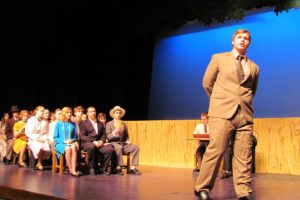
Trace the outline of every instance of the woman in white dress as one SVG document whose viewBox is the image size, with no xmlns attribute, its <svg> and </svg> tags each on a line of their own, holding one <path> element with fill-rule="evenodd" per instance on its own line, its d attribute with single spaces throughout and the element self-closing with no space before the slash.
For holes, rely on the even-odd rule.
<svg viewBox="0 0 300 200">
<path fill-rule="evenodd" d="M 39 170 L 43 170 L 43 168 L 42 161 L 50 155 L 51 151 L 50 152 L 50 147 L 48 139 L 49 126 L 48 121 L 44 120 L 43 119 L 44 107 L 42 106 L 37 106 L 35 110 L 35 115 L 28 119 L 25 130 L 25 133 L 28 138 L 28 145 L 30 149 L 33 154 L 34 158 L 38 160 L 36 167 Z"/>
</svg>

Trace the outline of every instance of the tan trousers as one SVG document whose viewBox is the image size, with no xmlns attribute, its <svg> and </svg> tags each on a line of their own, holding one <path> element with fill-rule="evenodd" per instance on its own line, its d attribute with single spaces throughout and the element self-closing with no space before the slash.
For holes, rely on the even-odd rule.
<svg viewBox="0 0 300 200">
<path fill-rule="evenodd" d="M 244 119 L 243 115 L 239 109 L 234 116 L 230 120 L 225 119 L 210 117 L 209 120 L 210 137 L 210 141 L 203 158 L 201 167 L 199 175 L 195 183 L 195 188 L 196 192 L 204 190 L 208 192 L 213 189 L 214 184 L 219 171 L 221 160 L 222 162 L 223 155 L 229 144 L 232 134 L 236 134 L 234 136 L 233 154 L 234 153 L 232 162 L 233 172 L 233 177 L 234 187 L 238 198 L 245 196 L 252 192 L 251 187 L 251 166 L 252 150 L 251 152 L 252 140 L 251 136 L 253 133 L 253 123 L 248 122 Z"/>
<path fill-rule="evenodd" d="M 138 166 L 139 164 L 139 155 L 140 149 L 138 145 L 134 144 L 128 144 L 123 146 L 117 143 L 113 142 L 112 144 L 117 155 L 118 161 L 118 165 L 116 166 L 122 166 L 123 164 L 123 158 L 122 156 L 124 151 L 125 154 L 130 153 L 132 153 L 132 166 Z"/>
</svg>

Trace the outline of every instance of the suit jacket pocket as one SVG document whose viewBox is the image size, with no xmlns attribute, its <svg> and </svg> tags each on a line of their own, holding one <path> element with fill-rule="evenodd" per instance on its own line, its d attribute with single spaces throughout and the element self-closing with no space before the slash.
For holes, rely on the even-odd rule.
<svg viewBox="0 0 300 200">
<path fill-rule="evenodd" d="M 216 93 L 212 93 L 211 97 L 214 98 L 220 99 L 224 99 L 225 97 L 225 95 L 224 94 Z"/>
</svg>

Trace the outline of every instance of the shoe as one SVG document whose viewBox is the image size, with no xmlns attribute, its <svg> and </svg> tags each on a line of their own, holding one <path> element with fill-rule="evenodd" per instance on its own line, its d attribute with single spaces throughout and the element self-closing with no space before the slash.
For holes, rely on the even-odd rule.
<svg viewBox="0 0 300 200">
<path fill-rule="evenodd" d="M 41 170 L 43 170 L 43 166 L 42 165 L 38 165 L 34 168 L 37 170 L 43 171 Z"/>
<path fill-rule="evenodd" d="M 194 171 L 192 172 L 200 172 L 200 169 L 196 168 L 192 170 Z"/>
<path fill-rule="evenodd" d="M 221 177 L 220 178 L 220 179 L 224 179 L 228 178 L 232 176 L 232 173 L 227 171 L 224 171 Z"/>
<path fill-rule="evenodd" d="M 118 175 L 123 176 L 124 174 L 121 168 L 117 169 L 115 169 L 113 173 L 114 174 Z"/>
<path fill-rule="evenodd" d="M 239 198 L 239 200 L 254 200 L 254 199 L 249 193 L 249 195 L 242 197 Z"/>
<path fill-rule="evenodd" d="M 11 164 L 10 160 L 6 159 L 5 158 L 5 163 L 6 165 L 10 165 Z"/>
<path fill-rule="evenodd" d="M 207 191 L 201 191 L 198 193 L 199 195 L 198 194 L 199 200 L 210 200 L 210 198 Z"/>
<path fill-rule="evenodd" d="M 78 177 L 82 174 L 78 171 L 74 172 L 76 173 L 71 173 L 71 175 L 75 177 Z"/>
<path fill-rule="evenodd" d="M 129 170 L 128 174 L 137 175 L 141 175 L 141 171 L 140 173 L 137 169 L 130 169 L 130 172 Z"/>
<path fill-rule="evenodd" d="M 27 168 L 28 167 L 26 163 L 22 162 L 24 163 L 18 163 L 19 168 L 20 167 Z"/>
<path fill-rule="evenodd" d="M 94 175 L 96 175 L 96 172 L 94 168 L 92 167 L 90 167 L 89 172 L 89 174 Z"/>
<path fill-rule="evenodd" d="M 111 174 L 109 172 L 101 168 L 99 170 L 99 174 L 107 175 Z"/>
</svg>

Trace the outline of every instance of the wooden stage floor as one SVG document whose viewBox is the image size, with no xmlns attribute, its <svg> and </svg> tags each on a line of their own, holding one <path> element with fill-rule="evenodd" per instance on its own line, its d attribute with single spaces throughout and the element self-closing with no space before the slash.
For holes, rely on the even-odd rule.
<svg viewBox="0 0 300 200">
<path fill-rule="evenodd" d="M 124 176 L 108 175 L 95 175 L 97 176 L 87 175 L 76 178 L 67 174 L 59 175 L 58 173 L 52 174 L 51 170 L 37 171 L 29 169 L 19 168 L 13 165 L 7 166 L 0 162 L 0 199 L 22 200 L 31 199 L 29 200 L 37 199 L 41 200 L 46 199 L 95 200 L 116 200 L 120 199 L 125 200 L 197 200 L 193 193 L 193 187 L 196 176 L 193 176 L 191 169 L 168 168 L 143 166 L 139 167 L 143 174 L 140 176 L 134 176 L 125 174 Z M 256 200 L 296 200 L 300 199 L 300 192 L 299 188 L 300 182 L 300 176 L 281 175 L 269 174 L 255 174 L 253 182 L 254 196 Z M 210 195 L 213 200 L 237 200 L 232 183 L 232 178 L 222 180 L 218 178 L 214 188 Z"/>
</svg>

